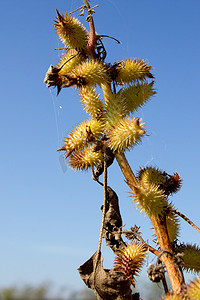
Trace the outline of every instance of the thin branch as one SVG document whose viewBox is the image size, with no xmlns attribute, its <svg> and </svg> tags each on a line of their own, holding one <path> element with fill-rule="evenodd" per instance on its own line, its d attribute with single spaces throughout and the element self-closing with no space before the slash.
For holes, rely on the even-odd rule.
<svg viewBox="0 0 200 300">
<path fill-rule="evenodd" d="M 178 215 L 182 218 L 190 225 L 200 233 L 200 228 L 197 226 L 188 218 L 183 214 L 177 210 L 175 209 L 171 209 L 171 210 L 173 213 Z"/>
<path fill-rule="evenodd" d="M 82 6 L 70 12 L 70 14 L 71 14 L 79 10 L 81 11 L 84 10 L 85 6 L 85 5 Z"/>
<path fill-rule="evenodd" d="M 150 252 L 157 256 L 160 256 L 162 252 L 156 249 L 151 246 L 146 242 L 145 241 L 142 237 L 139 231 L 140 227 L 137 227 L 135 224 L 135 226 L 130 228 L 130 231 L 126 230 L 122 231 L 122 232 L 125 236 L 127 239 L 132 240 L 136 239 L 138 240 L 147 247 Z"/>
<path fill-rule="evenodd" d="M 96 260 L 94 268 L 94 287 L 95 285 L 95 277 L 98 264 L 100 259 L 101 253 L 101 248 L 103 235 L 105 219 L 106 214 L 107 198 L 107 164 L 105 156 L 106 156 L 106 151 L 104 151 L 104 184 L 103 182 L 104 190 L 104 201 L 103 206 L 102 217 L 100 231 L 99 236 L 98 247 L 96 256 Z"/>
</svg>

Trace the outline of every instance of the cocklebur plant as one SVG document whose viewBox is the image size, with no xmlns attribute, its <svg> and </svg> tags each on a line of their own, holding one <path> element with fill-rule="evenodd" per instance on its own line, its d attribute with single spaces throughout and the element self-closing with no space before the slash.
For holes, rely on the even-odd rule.
<svg viewBox="0 0 200 300">
<path fill-rule="evenodd" d="M 74 126 L 65 139 L 65 144 L 57 151 L 64 151 L 69 165 L 76 171 L 92 171 L 93 179 L 104 186 L 104 202 L 102 210 L 102 220 L 97 251 L 79 269 L 80 276 L 87 286 L 93 290 L 98 299 L 139 299 L 139 294 L 132 292 L 131 286 L 135 288 L 135 276 L 138 276 L 148 250 L 158 257 L 157 264 L 149 266 L 148 272 L 150 280 L 157 282 L 162 281 L 166 299 L 198 299 L 200 291 L 199 278 L 187 286 L 184 279 L 184 270 L 196 272 L 200 272 L 200 248 L 196 245 L 183 244 L 179 242 L 179 236 L 180 228 L 179 217 L 181 217 L 200 232 L 199 228 L 177 210 L 169 197 L 180 190 L 183 181 L 178 173 L 171 175 L 153 166 L 141 167 L 135 176 L 126 158 L 125 152 L 130 150 L 140 143 L 147 133 L 145 123 L 137 117 L 137 110 L 147 103 L 156 93 L 152 71 L 152 66 L 144 60 L 137 58 L 127 58 L 113 64 L 106 62 L 106 51 L 102 41 L 103 36 L 96 34 L 93 17 L 94 7 L 90 7 L 88 1 L 84 0 L 84 5 L 73 12 L 80 11 L 82 16 L 86 10 L 90 29 L 89 32 L 79 20 L 70 13 L 63 15 L 57 11 L 57 17 L 54 24 L 57 33 L 64 46 L 65 52 L 59 60 L 56 66 L 51 65 L 46 74 L 44 81 L 48 87 L 56 87 L 58 95 L 63 88 L 71 87 L 76 89 L 81 105 L 88 115 L 87 119 Z M 129 230 L 122 230 L 123 227 L 117 195 L 107 184 L 107 168 L 112 165 L 115 158 L 130 189 L 131 198 L 141 212 L 148 216 L 152 224 L 157 247 L 153 247 L 144 241 L 138 227 L 133 227 Z M 104 270 L 102 264 L 101 243 L 103 237 L 116 255 L 113 269 Z M 168 287 L 165 278 L 167 273 L 171 284 L 171 292 Z M 102 184 L 99 180 L 99 176 L 104 173 L 104 180 Z M 130 244 L 124 241 L 122 236 L 130 240 Z M 100 88 L 103 93 L 97 93 Z"/>
</svg>

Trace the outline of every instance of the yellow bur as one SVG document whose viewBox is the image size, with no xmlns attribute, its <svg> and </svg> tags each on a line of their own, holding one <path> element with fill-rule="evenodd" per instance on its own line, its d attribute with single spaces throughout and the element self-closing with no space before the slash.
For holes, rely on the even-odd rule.
<svg viewBox="0 0 200 300">
<path fill-rule="evenodd" d="M 117 123 L 115 125 L 110 131 L 108 134 L 108 139 L 110 148 L 114 150 L 123 151 L 128 150 L 140 142 L 142 137 L 146 132 L 144 129 L 144 124 L 140 122 L 138 118 L 135 119 L 133 118 L 126 117 L 122 119 Z"/>
<path fill-rule="evenodd" d="M 148 65 L 144 60 L 138 59 L 134 58 L 136 59 L 128 59 L 124 60 L 120 63 L 119 64 L 117 69 L 118 73 L 116 79 L 117 83 L 118 82 L 130 83 L 137 80 L 143 80 L 146 78 L 153 78 L 153 75 L 149 72 L 152 70 L 152 66 Z"/>
<path fill-rule="evenodd" d="M 71 49 L 65 53 L 59 60 L 57 66 L 58 69 L 60 69 L 59 74 L 61 76 L 63 76 L 70 73 L 74 68 L 82 62 L 83 62 L 84 58 L 78 51 L 74 49 Z"/>
<path fill-rule="evenodd" d="M 156 216 L 154 217 L 162 216 L 165 212 L 167 205 L 167 201 L 165 196 L 162 190 L 159 190 L 158 186 L 152 185 L 148 185 L 142 186 L 144 185 L 138 185 L 137 187 L 133 187 L 132 198 L 132 199 L 136 204 L 136 208 L 140 209 L 140 212 L 143 212 L 149 216 Z"/>
<path fill-rule="evenodd" d="M 90 168 L 92 168 L 98 165 L 103 159 L 103 153 L 102 155 L 101 151 L 95 152 L 94 151 L 92 146 L 88 146 L 87 148 L 80 150 L 77 151 L 70 155 L 68 163 L 75 171 L 86 171 Z"/>
<path fill-rule="evenodd" d="M 145 256 L 147 251 L 147 249 L 144 245 L 137 242 L 129 244 L 127 244 L 127 246 L 122 249 L 119 253 L 115 259 L 114 268 L 115 271 L 123 273 L 124 277 L 130 280 L 134 288 L 135 286 L 135 280 L 134 276 L 138 276 L 141 269 L 143 265 Z"/>
<path fill-rule="evenodd" d="M 74 69 L 72 73 L 72 77 L 76 78 L 78 80 L 78 84 L 80 81 L 80 85 L 86 85 L 91 86 L 96 85 L 100 85 L 103 83 L 109 82 L 109 77 L 107 73 L 106 67 L 101 63 L 97 61 L 93 60 L 89 60 L 89 61 L 84 62 L 79 65 Z"/>
<path fill-rule="evenodd" d="M 122 120 L 128 113 L 127 106 L 125 100 L 120 94 L 116 94 L 112 93 L 111 95 L 110 93 L 109 99 L 107 99 L 106 103 L 105 124 L 105 130 L 109 130 L 110 128 L 114 126 Z"/>
<path fill-rule="evenodd" d="M 57 18 L 54 25 L 55 25 L 56 31 L 58 35 L 61 40 L 67 47 L 75 49 L 85 49 L 87 45 L 88 41 L 88 37 L 89 35 L 87 31 L 81 23 L 77 19 L 66 13 L 65 16 L 61 15 L 57 10 Z"/>
<path fill-rule="evenodd" d="M 104 113 L 104 107 L 103 102 L 100 98 L 100 95 L 96 93 L 96 89 L 95 88 L 83 87 L 80 90 L 81 102 L 83 105 L 86 112 L 90 114 L 93 118 L 97 119 L 101 119 L 103 117 Z"/>
<path fill-rule="evenodd" d="M 128 111 L 131 113 L 135 112 L 135 111 L 141 107 L 147 102 L 148 102 L 151 97 L 156 94 L 156 92 L 153 88 L 153 86 L 154 82 L 149 83 L 145 82 L 146 83 L 137 83 L 134 85 L 129 85 L 129 86 L 122 89 L 118 92 L 121 94 L 122 98 L 124 98 L 127 106 Z"/>
<path fill-rule="evenodd" d="M 89 119 L 89 120 L 84 121 L 78 125 L 69 133 L 68 137 L 66 137 L 65 141 L 65 145 L 60 149 L 58 150 L 65 150 L 66 152 L 66 157 L 68 157 L 73 151 L 77 150 L 82 149 L 88 145 L 89 143 L 93 142 L 100 137 L 103 133 L 103 127 L 102 123 L 97 120 L 93 119 Z"/>
<path fill-rule="evenodd" d="M 158 169 L 158 168 L 150 166 L 149 166 L 145 168 L 141 168 L 138 173 L 138 180 L 141 184 L 145 185 L 149 185 L 151 184 L 155 185 L 159 187 L 160 185 L 164 184 L 165 180 L 165 176 L 163 171 Z"/>
</svg>

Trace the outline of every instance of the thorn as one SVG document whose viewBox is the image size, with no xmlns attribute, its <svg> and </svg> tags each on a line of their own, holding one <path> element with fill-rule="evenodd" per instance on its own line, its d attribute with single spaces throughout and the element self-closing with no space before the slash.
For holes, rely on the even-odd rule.
<svg viewBox="0 0 200 300">
<path fill-rule="evenodd" d="M 65 160 L 71 155 L 72 151 L 68 151 L 66 155 L 65 156 L 64 160 Z"/>
<path fill-rule="evenodd" d="M 138 116 L 135 120 L 136 125 L 139 126 L 140 122 L 140 118 L 139 120 Z"/>
<path fill-rule="evenodd" d="M 58 96 L 61 90 L 61 86 L 59 85 L 57 85 L 57 96 Z"/>
<path fill-rule="evenodd" d="M 56 8 L 57 18 L 59 22 L 62 22 L 63 21 L 63 17 L 62 16 Z"/>
<path fill-rule="evenodd" d="M 56 149 L 57 153 L 59 151 L 66 151 L 67 149 L 66 150 L 66 145 L 63 146 L 57 150 Z"/>
</svg>

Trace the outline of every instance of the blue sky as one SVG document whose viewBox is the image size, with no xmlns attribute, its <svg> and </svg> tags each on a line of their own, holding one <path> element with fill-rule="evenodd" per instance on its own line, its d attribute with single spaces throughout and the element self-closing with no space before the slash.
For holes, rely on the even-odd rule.
<svg viewBox="0 0 200 300">
<path fill-rule="evenodd" d="M 2 14 L 0 19 L 1 33 L 1 108 L 0 112 L 1 144 L 1 158 L 0 179 L 1 183 L 0 214 L 0 238 L 1 242 L 0 259 L 0 280 L 2 286 L 23 283 L 39 283 L 48 279 L 58 285 L 66 285 L 76 289 L 83 286 L 76 269 L 96 251 L 101 217 L 100 207 L 103 200 L 103 189 L 92 181 L 90 173 L 76 173 L 64 165 L 63 156 L 55 150 L 63 145 L 64 138 L 74 125 L 86 118 L 74 89 L 63 89 L 57 98 L 55 90 L 49 91 L 42 82 L 50 64 L 55 65 L 62 52 L 53 49 L 62 46 L 53 28 L 57 8 L 62 13 L 71 11 L 82 5 L 82 0 L 38 1 L 20 1 L 1 1 Z M 177 172 L 183 177 L 183 188 L 173 198 L 176 207 L 200 226 L 199 215 L 200 206 L 199 195 L 199 158 L 200 100 L 199 96 L 200 42 L 199 38 L 200 26 L 199 14 L 200 8 L 200 0 L 182 1 L 165 1 L 155 0 L 125 1 L 117 0 L 95 1 L 93 5 L 100 4 L 95 14 L 96 31 L 100 34 L 107 34 L 115 37 L 121 41 L 120 46 L 110 39 L 103 39 L 108 53 L 106 62 L 114 62 L 123 58 L 136 57 L 149 61 L 154 67 L 155 83 L 157 94 L 149 103 L 138 112 L 137 116 L 142 117 L 150 136 L 144 138 L 142 144 L 126 154 L 134 171 L 141 166 L 152 164 L 170 173 Z M 136 224 L 141 227 L 145 239 L 151 239 L 150 223 L 135 208 L 129 197 L 128 188 L 125 184 L 119 168 L 116 163 L 109 169 L 109 184 L 117 193 L 120 199 L 122 217 L 127 229 Z M 199 235 L 187 224 L 181 221 L 182 228 L 180 240 L 199 243 Z M 103 255 L 105 259 L 105 266 L 112 266 L 111 252 L 103 246 Z M 83 17 L 80 19 L 87 26 Z"/>
</svg>

